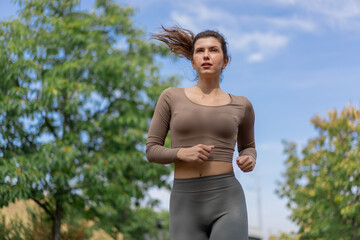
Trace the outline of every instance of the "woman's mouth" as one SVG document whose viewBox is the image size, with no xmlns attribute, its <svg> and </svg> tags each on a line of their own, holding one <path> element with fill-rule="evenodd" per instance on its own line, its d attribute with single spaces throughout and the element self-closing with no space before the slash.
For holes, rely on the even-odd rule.
<svg viewBox="0 0 360 240">
<path fill-rule="evenodd" d="M 206 62 L 201 65 L 203 67 L 210 67 L 213 65 L 210 63 Z"/>
</svg>

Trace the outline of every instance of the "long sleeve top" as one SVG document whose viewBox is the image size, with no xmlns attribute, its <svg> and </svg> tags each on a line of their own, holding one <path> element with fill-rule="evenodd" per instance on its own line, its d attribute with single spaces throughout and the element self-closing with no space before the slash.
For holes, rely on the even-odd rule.
<svg viewBox="0 0 360 240">
<path fill-rule="evenodd" d="M 214 145 L 215 147 L 211 152 L 208 161 L 219 161 L 232 162 L 236 141 L 237 143 L 239 156 L 246 155 L 250 155 L 256 159 L 255 139 L 254 138 L 254 123 L 255 117 L 253 107 L 249 100 L 246 97 L 229 94 L 231 98 L 231 102 L 225 105 L 215 106 L 209 106 L 198 104 L 192 101 L 186 96 L 184 88 L 179 88 L 171 87 L 164 90 L 161 94 L 157 102 L 152 120 L 149 128 L 146 146 L 146 156 L 149 162 L 166 163 L 170 163 L 177 160 L 177 153 L 180 148 L 189 147 L 199 144 Z M 171 148 L 164 147 L 164 142 L 169 130 L 171 134 Z"/>
</svg>

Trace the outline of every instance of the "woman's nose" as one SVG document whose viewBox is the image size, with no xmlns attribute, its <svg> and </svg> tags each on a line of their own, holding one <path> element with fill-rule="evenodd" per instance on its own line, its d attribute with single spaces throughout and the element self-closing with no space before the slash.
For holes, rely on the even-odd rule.
<svg viewBox="0 0 360 240">
<path fill-rule="evenodd" d="M 204 51 L 203 57 L 204 59 L 208 59 L 209 57 L 208 51 Z"/>
</svg>

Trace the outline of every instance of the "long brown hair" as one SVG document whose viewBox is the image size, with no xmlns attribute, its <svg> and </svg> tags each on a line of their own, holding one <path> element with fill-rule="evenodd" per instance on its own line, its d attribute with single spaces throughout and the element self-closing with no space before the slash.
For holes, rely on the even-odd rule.
<svg viewBox="0 0 360 240">
<path fill-rule="evenodd" d="M 170 28 L 166 28 L 162 25 L 162 31 L 158 34 L 152 34 L 152 38 L 164 42 L 168 47 L 171 51 L 178 55 L 181 55 L 190 60 L 192 60 L 193 56 L 195 42 L 200 38 L 213 37 L 217 39 L 220 43 L 224 57 L 224 59 L 228 58 L 227 43 L 224 37 L 219 32 L 212 30 L 207 30 L 199 33 L 195 36 L 193 32 L 187 29 L 182 28 L 179 26 L 175 26 Z"/>
</svg>

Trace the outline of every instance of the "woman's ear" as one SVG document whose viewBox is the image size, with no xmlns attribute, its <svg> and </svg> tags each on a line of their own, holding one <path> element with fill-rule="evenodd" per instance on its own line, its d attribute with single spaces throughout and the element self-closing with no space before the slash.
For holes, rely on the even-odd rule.
<svg viewBox="0 0 360 240">
<path fill-rule="evenodd" d="M 193 58 L 192 60 L 191 58 L 191 62 L 193 69 L 195 69 L 194 62 Z"/>
<path fill-rule="evenodd" d="M 229 57 L 227 57 L 224 61 L 224 63 L 222 69 L 225 69 L 229 61 Z"/>
</svg>

